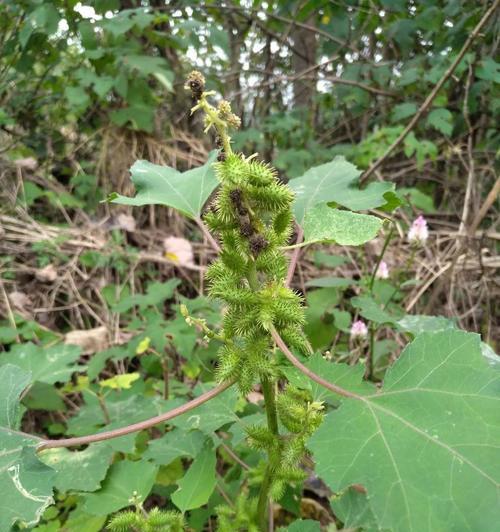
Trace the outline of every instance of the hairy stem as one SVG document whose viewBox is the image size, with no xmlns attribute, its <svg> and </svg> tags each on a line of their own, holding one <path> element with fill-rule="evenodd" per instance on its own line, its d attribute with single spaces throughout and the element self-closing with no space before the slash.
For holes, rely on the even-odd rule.
<svg viewBox="0 0 500 532">
<path fill-rule="evenodd" d="M 268 427 L 273 434 L 277 436 L 279 435 L 278 428 L 278 423 L 276 406 L 275 397 L 275 383 L 267 377 L 263 376 L 261 380 L 262 389 L 264 397 L 267 421 Z"/>
<path fill-rule="evenodd" d="M 264 402 L 268 427 L 275 437 L 279 439 L 278 421 L 275 397 L 276 393 L 274 381 L 265 376 L 261 376 L 261 382 L 262 390 L 264 397 Z M 266 532 L 268 529 L 269 495 L 272 482 L 273 465 L 270 460 L 265 471 L 264 479 L 261 485 L 260 490 L 257 509 L 257 520 L 262 531 Z M 254 261 L 250 261 L 248 266 L 247 279 L 252 290 L 257 291 L 259 288 L 259 282 Z"/>
<path fill-rule="evenodd" d="M 365 379 L 369 380 L 373 380 L 374 358 L 375 336 L 375 327 L 373 323 L 370 324 L 370 335 L 369 350 L 367 356 L 366 362 Z M 379 268 L 391 239 L 394 231 L 394 224 L 391 223 L 389 231 L 385 239 L 382 250 L 379 256 L 376 264 L 373 270 L 369 283 L 369 287 L 370 295 L 373 295 L 373 290 L 377 272 Z"/>
<path fill-rule="evenodd" d="M 274 434 L 276 438 L 279 438 L 278 423 L 275 396 L 275 385 L 273 381 L 266 377 L 262 377 L 261 380 L 262 389 L 264 397 L 267 422 L 269 430 Z M 266 468 L 264 479 L 260 489 L 257 511 L 257 515 L 260 528 L 265 532 L 268 528 L 268 513 L 270 510 L 269 492 L 272 482 L 273 465 L 269 462 Z"/>
<path fill-rule="evenodd" d="M 257 511 L 257 516 L 259 527 L 262 532 L 267 532 L 269 520 L 268 519 L 268 513 L 270 510 L 269 498 L 268 496 L 271 485 L 272 479 L 272 469 L 271 464 L 268 464 L 265 473 L 263 481 L 261 485 L 258 502 Z"/>
</svg>

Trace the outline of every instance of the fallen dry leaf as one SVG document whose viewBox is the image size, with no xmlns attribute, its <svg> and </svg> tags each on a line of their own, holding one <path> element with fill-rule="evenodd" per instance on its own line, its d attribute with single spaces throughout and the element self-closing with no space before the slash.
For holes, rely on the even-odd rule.
<svg viewBox="0 0 500 532">
<path fill-rule="evenodd" d="M 34 170 L 38 167 L 38 163 L 36 159 L 32 157 L 26 157 L 28 158 L 23 158 L 15 160 L 15 164 L 20 168 L 21 168 L 33 171 Z"/>
<path fill-rule="evenodd" d="M 35 276 L 39 281 L 44 282 L 53 282 L 57 277 L 57 271 L 53 264 L 49 264 L 43 268 L 39 269 L 35 271 Z"/>
<path fill-rule="evenodd" d="M 104 350 L 109 346 L 109 336 L 107 328 L 104 325 L 93 329 L 85 330 L 73 330 L 65 335 L 65 344 L 71 344 L 80 346 L 84 354 L 90 354 Z"/>
<path fill-rule="evenodd" d="M 116 218 L 116 223 L 118 227 L 128 232 L 134 232 L 136 229 L 136 222 L 133 216 L 124 213 L 120 213 Z"/>
<path fill-rule="evenodd" d="M 29 309 L 27 308 L 32 306 L 32 302 L 28 295 L 22 292 L 18 291 L 14 291 L 9 294 L 9 299 L 11 303 L 14 308 L 20 311 L 25 311 Z"/>
<path fill-rule="evenodd" d="M 257 404 L 265 399 L 262 393 L 256 391 L 252 391 L 247 394 L 246 398 L 250 403 Z"/>
<path fill-rule="evenodd" d="M 164 239 L 165 257 L 182 266 L 185 265 L 194 265 L 194 257 L 192 245 L 189 241 L 183 238 L 175 237 L 171 236 Z"/>
</svg>

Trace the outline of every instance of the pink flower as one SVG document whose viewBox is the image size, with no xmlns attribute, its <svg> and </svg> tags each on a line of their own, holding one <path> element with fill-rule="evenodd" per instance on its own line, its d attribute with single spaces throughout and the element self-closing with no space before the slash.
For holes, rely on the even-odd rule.
<svg viewBox="0 0 500 532">
<path fill-rule="evenodd" d="M 368 329 L 365 323 L 361 320 L 356 320 L 352 325 L 350 331 L 350 335 L 352 340 L 354 340 L 363 339 L 367 337 L 368 333 Z"/>
<path fill-rule="evenodd" d="M 410 228 L 408 234 L 408 239 L 411 244 L 420 245 L 424 245 L 428 238 L 428 231 L 427 222 L 424 217 L 421 215 L 415 219 Z"/>
<path fill-rule="evenodd" d="M 376 272 L 375 277 L 378 279 L 388 279 L 389 277 L 389 270 L 386 262 L 385 261 L 381 261 Z"/>
</svg>

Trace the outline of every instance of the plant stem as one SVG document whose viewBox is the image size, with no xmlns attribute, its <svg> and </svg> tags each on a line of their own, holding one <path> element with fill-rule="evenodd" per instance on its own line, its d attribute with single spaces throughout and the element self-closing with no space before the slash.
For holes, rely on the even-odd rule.
<svg viewBox="0 0 500 532">
<path fill-rule="evenodd" d="M 279 435 L 276 405 L 275 398 L 275 389 L 274 382 L 264 375 L 261 379 L 261 384 L 264 397 L 267 421 L 269 430 L 275 435 Z"/>
<path fill-rule="evenodd" d="M 268 514 L 270 510 L 269 497 L 269 493 L 272 482 L 272 475 L 274 467 L 269 456 L 269 460 L 260 489 L 257 510 L 257 521 L 262 532 L 267 532 L 269 523 Z M 277 439 L 279 438 L 278 421 L 276 405 L 276 393 L 274 381 L 265 375 L 261 377 L 261 384 L 264 400 L 268 428 Z M 259 283 L 255 263 L 252 259 L 248 264 L 247 279 L 251 289 L 256 292 L 259 288 Z"/>
<path fill-rule="evenodd" d="M 261 530 L 264 532 L 268 531 L 268 513 L 270 510 L 269 492 L 272 482 L 272 473 L 274 468 L 273 464 L 269 460 L 260 490 L 257 511 L 257 516 Z M 275 396 L 275 389 L 274 382 L 264 375 L 261 379 L 261 384 L 264 397 L 265 407 L 268 427 L 275 437 L 279 439 L 278 423 Z"/>
<path fill-rule="evenodd" d="M 369 333 L 370 335 L 369 348 L 366 360 L 365 380 L 372 380 L 373 376 L 374 358 L 375 334 L 375 327 L 373 323 L 371 323 Z M 392 237 L 394 230 L 394 224 L 391 223 L 389 231 L 385 239 L 383 247 L 372 273 L 369 283 L 369 291 L 371 296 L 373 296 L 373 291 L 376 275 L 384 256 L 386 250 Z"/>
<path fill-rule="evenodd" d="M 268 496 L 271 485 L 272 477 L 272 471 L 271 464 L 268 464 L 265 473 L 263 481 L 261 485 L 258 502 L 257 511 L 257 517 L 260 528 L 262 532 L 268 532 L 268 521 L 269 501 Z"/>
<path fill-rule="evenodd" d="M 394 230 L 394 225 L 395 224 L 391 223 L 390 229 L 384 242 L 383 247 L 371 276 L 369 283 L 369 289 L 371 295 L 373 290 L 374 283 L 378 269 L 383 258 L 386 250 L 392 237 Z"/>
<path fill-rule="evenodd" d="M 110 417 L 109 412 L 106 405 L 104 396 L 99 393 L 97 395 L 98 402 L 101 409 L 102 410 L 105 421 L 106 424 L 110 424 L 111 420 Z"/>
<path fill-rule="evenodd" d="M 89 444 L 95 442 L 107 440 L 150 428 L 156 425 L 167 421 L 183 414 L 199 406 L 220 394 L 234 384 L 234 381 L 227 381 L 188 402 L 164 413 L 143 421 L 120 428 L 108 431 L 85 436 L 55 440 L 47 440 L 41 439 L 35 436 L 27 435 L 31 438 L 40 439 L 40 443 L 37 447 L 37 451 L 52 448 L 71 447 Z"/>
</svg>

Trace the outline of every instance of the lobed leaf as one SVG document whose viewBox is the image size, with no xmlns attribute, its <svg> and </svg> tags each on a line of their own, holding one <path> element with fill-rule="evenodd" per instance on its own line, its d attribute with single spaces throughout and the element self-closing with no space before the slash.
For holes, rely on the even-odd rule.
<svg viewBox="0 0 500 532">
<path fill-rule="evenodd" d="M 31 381 L 44 382 L 42 383 L 53 384 L 57 382 L 67 382 L 75 371 L 83 371 L 85 367 L 74 363 L 79 359 L 81 352 L 80 347 L 72 345 L 58 344 L 51 347 L 42 347 L 29 342 L 13 346 L 10 351 L 0 355 L 0 365 L 7 364 L 13 364 L 26 371 L 31 375 Z"/>
<path fill-rule="evenodd" d="M 333 161 L 310 169 L 302 176 L 291 180 L 288 185 L 295 193 L 295 200 L 293 206 L 293 211 L 298 225 L 303 225 L 306 213 L 320 203 L 335 202 L 351 210 L 365 210 L 385 205 L 388 199 L 383 196 L 394 190 L 394 184 L 379 182 L 369 184 L 365 189 L 361 190 L 353 186 L 362 172 L 342 157 L 336 157 Z"/>
<path fill-rule="evenodd" d="M 200 167 L 192 169 L 182 173 L 170 167 L 156 165 L 144 160 L 137 161 L 131 168 L 131 178 L 137 190 L 136 196 L 132 198 L 113 193 L 108 199 L 111 203 L 138 206 L 159 204 L 174 208 L 186 216 L 193 219 L 199 218 L 205 203 L 218 184 L 212 165 L 216 157 L 216 152 L 211 152 L 207 163 Z"/>
</svg>

